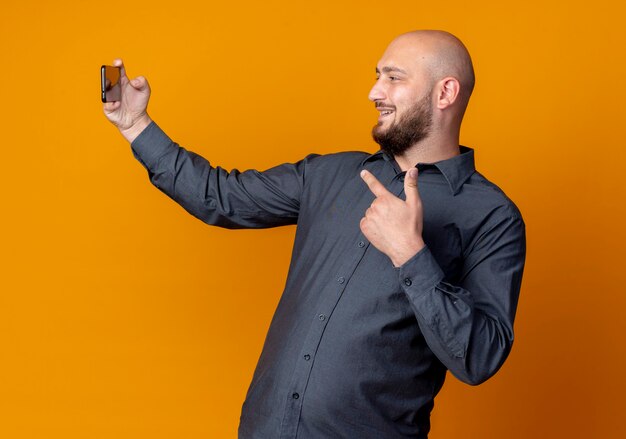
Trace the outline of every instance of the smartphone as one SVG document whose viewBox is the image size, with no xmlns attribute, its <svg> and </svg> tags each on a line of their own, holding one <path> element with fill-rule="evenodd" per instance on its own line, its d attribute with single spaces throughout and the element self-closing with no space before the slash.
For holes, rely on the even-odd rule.
<svg viewBox="0 0 626 439">
<path fill-rule="evenodd" d="M 102 102 L 108 102 L 119 101 L 121 98 L 120 73 L 120 68 L 112 66 L 102 65 L 101 70 L 101 96 Z"/>
</svg>

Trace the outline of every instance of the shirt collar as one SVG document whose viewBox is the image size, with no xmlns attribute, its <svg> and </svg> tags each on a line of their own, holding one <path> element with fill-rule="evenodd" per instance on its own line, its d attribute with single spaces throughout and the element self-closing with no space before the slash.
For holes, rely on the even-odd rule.
<svg viewBox="0 0 626 439">
<path fill-rule="evenodd" d="M 460 145 L 460 154 L 451 158 L 432 163 L 424 163 L 420 162 L 415 165 L 420 170 L 433 167 L 439 170 L 445 178 L 453 195 L 457 194 L 466 180 L 475 172 L 474 149 Z M 364 166 L 366 162 L 382 159 L 392 164 L 396 168 L 395 160 L 385 152 L 380 150 L 366 157 L 365 157 L 360 166 Z"/>
</svg>

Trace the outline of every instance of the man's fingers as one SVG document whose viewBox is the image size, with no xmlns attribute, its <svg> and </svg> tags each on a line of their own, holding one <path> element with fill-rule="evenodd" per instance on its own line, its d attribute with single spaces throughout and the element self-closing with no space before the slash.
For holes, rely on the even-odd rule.
<svg viewBox="0 0 626 439">
<path fill-rule="evenodd" d="M 107 102 L 103 104 L 103 108 L 105 112 L 106 113 L 110 113 L 118 109 L 121 104 L 121 102 L 119 101 L 115 101 L 113 102 Z"/>
<path fill-rule="evenodd" d="M 146 78 L 142 76 L 139 76 L 130 81 L 130 82 L 133 87 L 138 90 L 143 90 L 149 87 Z"/>
<path fill-rule="evenodd" d="M 113 66 L 118 67 L 120 67 L 120 74 L 121 78 L 127 78 L 125 68 L 123 62 L 123 60 L 119 58 L 116 58 L 113 63 Z"/>
<path fill-rule="evenodd" d="M 385 195 L 389 193 L 382 183 L 379 182 L 373 174 L 366 170 L 362 170 L 360 174 L 361 178 L 365 181 L 372 193 L 377 197 Z"/>
<path fill-rule="evenodd" d="M 404 181 L 404 189 L 407 203 L 414 205 L 420 201 L 419 193 L 417 184 L 418 172 L 417 168 L 413 167 L 407 171 Z"/>
</svg>

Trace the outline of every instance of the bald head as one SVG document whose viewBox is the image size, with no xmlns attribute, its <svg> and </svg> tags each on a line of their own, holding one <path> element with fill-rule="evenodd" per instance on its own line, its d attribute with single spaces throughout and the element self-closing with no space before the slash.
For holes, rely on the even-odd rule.
<svg viewBox="0 0 626 439">
<path fill-rule="evenodd" d="M 414 59 L 410 60 L 428 69 L 434 83 L 446 77 L 456 78 L 460 84 L 460 97 L 466 105 L 473 90 L 475 82 L 474 72 L 471 58 L 467 49 L 459 39 L 448 32 L 436 30 L 419 30 L 400 35 L 392 41 L 387 50 L 401 52 Z"/>
</svg>

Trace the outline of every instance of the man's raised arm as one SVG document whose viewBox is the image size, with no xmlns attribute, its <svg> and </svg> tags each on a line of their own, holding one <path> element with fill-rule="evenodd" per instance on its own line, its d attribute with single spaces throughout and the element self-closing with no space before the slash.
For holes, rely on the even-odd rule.
<svg viewBox="0 0 626 439">
<path fill-rule="evenodd" d="M 150 95 L 150 88 L 146 79 L 140 76 L 131 80 L 127 76 L 122 60 L 116 58 L 114 65 L 120 67 L 121 101 L 102 104 L 104 113 L 131 145 L 133 154 L 147 170 L 152 183 L 193 215 L 209 224 L 230 228 L 262 228 L 296 223 L 304 184 L 305 167 L 316 155 L 312 155 L 294 164 L 283 164 L 262 172 L 251 170 L 240 172 L 236 169 L 229 172 L 219 167 L 213 167 L 206 159 L 181 147 L 171 140 L 147 114 L 147 107 Z"/>
</svg>

